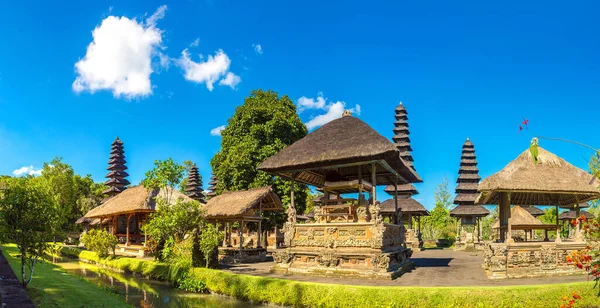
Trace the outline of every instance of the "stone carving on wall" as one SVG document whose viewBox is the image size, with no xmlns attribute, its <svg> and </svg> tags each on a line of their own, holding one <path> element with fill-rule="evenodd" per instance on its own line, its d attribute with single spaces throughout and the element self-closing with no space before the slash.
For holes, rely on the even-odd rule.
<svg viewBox="0 0 600 308">
<path fill-rule="evenodd" d="M 284 245 L 287 247 L 291 247 L 293 243 L 293 239 L 295 234 L 295 223 L 289 222 L 289 221 L 284 224 L 283 233 L 284 231 Z"/>
<path fill-rule="evenodd" d="M 272 253 L 273 257 L 273 258 L 276 263 L 280 263 L 287 264 L 291 262 L 293 258 L 293 255 L 286 251 L 276 251 Z"/>
<path fill-rule="evenodd" d="M 373 222 L 376 224 L 384 223 L 383 222 L 383 218 L 380 213 L 380 209 L 381 210 L 379 201 L 378 200 L 375 204 L 369 207 L 368 210 L 369 213 L 371 218 L 371 222 Z"/>
<path fill-rule="evenodd" d="M 317 256 L 316 260 L 321 266 L 330 267 L 334 267 L 338 265 L 340 260 L 339 256 L 333 253 L 329 252 L 323 252 Z"/>
<path fill-rule="evenodd" d="M 297 219 L 296 211 L 295 207 L 291 204 L 290 204 L 286 212 L 287 216 L 287 221 L 294 224 L 296 223 L 296 217 Z"/>
<path fill-rule="evenodd" d="M 372 264 L 374 268 L 386 269 L 389 267 L 390 261 L 390 256 L 386 254 L 380 254 L 371 258 L 371 264 Z"/>
<path fill-rule="evenodd" d="M 315 205 L 314 208 L 314 218 L 316 223 L 318 223 L 322 222 L 323 218 L 323 211 L 321 207 L 322 206 Z"/>
<path fill-rule="evenodd" d="M 361 221 L 367 221 L 368 213 L 367 207 L 365 206 L 359 206 L 356 211 L 358 220 Z"/>
<path fill-rule="evenodd" d="M 542 245 L 541 250 L 540 248 L 541 256 L 542 269 L 546 270 L 555 269 L 556 267 L 556 249 L 554 245 Z"/>
</svg>

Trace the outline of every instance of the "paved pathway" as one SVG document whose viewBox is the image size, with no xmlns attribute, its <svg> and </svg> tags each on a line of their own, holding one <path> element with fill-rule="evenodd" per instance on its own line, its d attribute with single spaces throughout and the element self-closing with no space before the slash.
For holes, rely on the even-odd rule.
<svg viewBox="0 0 600 308">
<path fill-rule="evenodd" d="M 483 259 L 483 252 L 456 252 L 450 249 L 434 249 L 414 252 L 412 259 L 416 266 L 413 270 L 392 281 L 380 280 L 341 278 L 333 278 L 297 275 L 286 275 L 269 273 L 269 269 L 275 263 L 269 262 L 236 265 L 226 270 L 232 272 L 267 277 L 282 278 L 300 281 L 308 281 L 312 282 L 357 285 L 386 286 L 486 286 L 546 284 L 572 282 L 587 281 L 587 277 L 583 275 L 558 277 L 491 280 L 487 279 L 482 267 Z"/>
</svg>

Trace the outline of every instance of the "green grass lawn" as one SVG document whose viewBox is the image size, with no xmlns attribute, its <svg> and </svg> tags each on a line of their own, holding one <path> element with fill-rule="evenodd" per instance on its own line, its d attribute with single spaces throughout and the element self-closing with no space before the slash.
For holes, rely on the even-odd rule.
<svg viewBox="0 0 600 308">
<path fill-rule="evenodd" d="M 383 307 L 387 308 L 404 307 L 479 307 L 486 308 L 490 307 L 533 308 L 560 307 L 562 296 L 570 296 L 575 290 L 584 298 L 574 307 L 600 307 L 600 298 L 593 282 L 518 286 L 484 287 L 477 286 L 467 287 L 397 287 L 355 286 L 336 284 L 323 284 L 236 274 L 224 271 L 193 267 L 190 271 L 190 279 L 203 282 L 208 291 L 249 301 L 297 307 L 315 307 L 348 308 Z M 131 258 L 114 258 L 100 259 L 95 252 L 63 247 L 61 253 L 100 263 L 113 268 L 138 273 L 159 279 L 168 279 L 168 264 Z"/>
<path fill-rule="evenodd" d="M 113 308 L 120 307 L 132 307 L 126 303 L 117 295 L 108 290 L 93 284 L 81 278 L 67 274 L 63 269 L 58 266 L 45 262 L 38 262 L 35 268 L 34 277 L 27 289 L 28 294 L 37 307 L 109 307 Z M 3 252 L 15 274 L 20 278 L 20 254 L 15 245 L 2 245 Z"/>
</svg>

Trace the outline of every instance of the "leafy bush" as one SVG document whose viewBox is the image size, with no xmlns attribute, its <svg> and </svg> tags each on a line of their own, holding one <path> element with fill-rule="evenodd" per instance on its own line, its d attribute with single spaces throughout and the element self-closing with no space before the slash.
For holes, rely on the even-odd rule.
<svg viewBox="0 0 600 308">
<path fill-rule="evenodd" d="M 207 290 L 205 283 L 201 280 L 196 279 L 188 273 L 183 278 L 178 281 L 178 289 L 191 292 L 206 292 Z"/>
<path fill-rule="evenodd" d="M 203 255 L 205 262 L 205 267 L 209 267 L 214 256 L 215 249 L 217 251 L 217 258 L 218 256 L 218 248 L 219 244 L 223 239 L 222 235 L 218 232 L 218 228 L 211 224 L 205 224 L 199 237 L 199 247 Z"/>
<path fill-rule="evenodd" d="M 115 254 L 115 250 L 118 243 L 117 237 L 109 233 L 104 230 L 99 230 L 93 229 L 83 233 L 80 240 L 86 248 L 97 253 L 101 257 L 107 257 L 112 250 L 113 255 Z"/>
</svg>

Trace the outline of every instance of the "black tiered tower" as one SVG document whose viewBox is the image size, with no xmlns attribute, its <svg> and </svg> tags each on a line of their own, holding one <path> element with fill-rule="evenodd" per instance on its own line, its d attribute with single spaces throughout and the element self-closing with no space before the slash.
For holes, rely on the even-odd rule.
<svg viewBox="0 0 600 308">
<path fill-rule="evenodd" d="M 218 181 L 214 173 L 212 173 L 211 176 L 210 180 L 208 184 L 209 184 L 207 196 L 209 199 L 215 196 L 216 196 L 216 188 Z"/>
<path fill-rule="evenodd" d="M 102 193 L 108 196 L 106 197 L 111 197 L 116 195 L 125 190 L 127 185 L 131 184 L 126 178 L 129 174 L 124 170 L 127 170 L 126 162 L 124 152 L 123 142 L 117 137 L 112 144 L 111 149 L 107 170 L 110 172 L 105 176 L 108 180 L 104 184 L 109 187 Z"/>
<path fill-rule="evenodd" d="M 189 197 L 202 203 L 205 203 L 205 197 L 202 188 L 202 179 L 198 171 L 198 167 L 194 164 L 190 169 L 187 181 L 186 193 Z"/>
<path fill-rule="evenodd" d="M 477 188 L 478 190 L 478 184 L 481 178 L 478 174 L 477 162 L 473 143 L 467 138 L 462 148 L 462 152 L 458 178 L 456 190 L 457 195 L 454 200 L 454 204 L 460 205 L 466 205 L 470 206 L 475 205 L 475 201 L 478 195 Z"/>
<path fill-rule="evenodd" d="M 411 153 L 412 149 L 410 144 L 408 118 L 406 109 L 401 101 L 395 110 L 395 115 L 394 130 L 393 128 L 394 135 L 392 138 L 394 144 L 400 152 L 400 157 L 404 160 L 405 164 L 415 170 L 413 161 L 414 161 Z M 398 185 L 398 196 L 409 196 L 418 194 L 418 192 L 412 184 L 406 184 L 402 185 Z M 394 197 L 394 185 L 388 185 L 384 190 L 384 191 Z"/>
<path fill-rule="evenodd" d="M 462 152 L 459 171 L 459 175 L 457 179 L 456 196 L 453 203 L 458 205 L 450 212 L 451 216 L 461 220 L 461 226 L 457 233 L 460 234 L 455 245 L 455 250 L 469 249 L 470 241 L 468 234 L 471 233 L 474 243 L 478 243 L 481 241 L 482 227 L 479 219 L 488 215 L 489 211 L 482 206 L 474 204 L 478 195 L 477 191 L 480 178 L 478 171 L 477 162 L 473 143 L 467 138 L 462 147 Z M 473 232 L 469 231 L 465 234 L 462 225 L 474 226 Z M 462 243 L 467 245 L 461 245 L 462 237 L 463 233 L 467 243 Z M 473 235 L 477 231 L 477 238 Z"/>
</svg>

